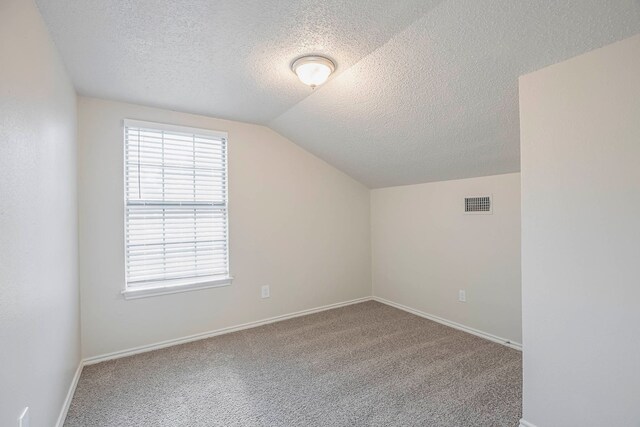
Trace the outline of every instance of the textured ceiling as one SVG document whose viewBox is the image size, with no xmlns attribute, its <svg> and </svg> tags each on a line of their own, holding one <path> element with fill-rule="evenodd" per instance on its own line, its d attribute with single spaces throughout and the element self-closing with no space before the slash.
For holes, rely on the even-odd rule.
<svg viewBox="0 0 640 427">
<path fill-rule="evenodd" d="M 290 69 L 291 61 L 302 55 L 312 53 L 328 55 L 338 64 L 337 75 L 383 44 L 438 2 L 430 0 L 406 0 L 402 1 L 374 0 L 347 1 L 341 0 L 106 0 L 36 0 L 78 91 L 82 95 L 113 99 L 237 120 L 264 124 L 312 93 L 312 89 L 301 84 Z"/>
<path fill-rule="evenodd" d="M 372 53 L 270 123 L 272 128 L 364 183 L 373 188 L 519 171 L 519 131 L 518 76 L 640 32 L 640 1 L 624 0 L 524 1 L 505 0 L 501 1 L 445 1 Z"/>
<path fill-rule="evenodd" d="M 398 1 L 376 0 L 255 0 L 251 1 L 173 0 L 106 1 L 102 0 L 36 0 L 80 94 L 265 124 L 369 186 L 380 187 L 519 171 L 518 76 L 640 32 L 640 0 L 408 0 Z M 323 86 L 313 91 L 299 83 L 288 67 L 295 57 L 311 53 L 327 54 L 338 63 L 337 73 Z"/>
</svg>

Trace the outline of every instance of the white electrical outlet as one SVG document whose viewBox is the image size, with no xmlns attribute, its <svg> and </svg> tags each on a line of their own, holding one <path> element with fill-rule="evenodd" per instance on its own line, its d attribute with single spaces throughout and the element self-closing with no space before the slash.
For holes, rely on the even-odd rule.
<svg viewBox="0 0 640 427">
<path fill-rule="evenodd" d="M 29 427 L 29 409 L 30 408 L 26 407 L 25 408 L 21 414 L 18 418 L 18 426 L 21 427 Z"/>
<path fill-rule="evenodd" d="M 466 302 L 466 291 L 464 290 L 459 290 L 459 296 L 458 298 L 459 302 Z"/>
<path fill-rule="evenodd" d="M 269 298 L 270 296 L 270 286 L 268 285 L 263 285 L 261 288 L 261 298 Z"/>
</svg>

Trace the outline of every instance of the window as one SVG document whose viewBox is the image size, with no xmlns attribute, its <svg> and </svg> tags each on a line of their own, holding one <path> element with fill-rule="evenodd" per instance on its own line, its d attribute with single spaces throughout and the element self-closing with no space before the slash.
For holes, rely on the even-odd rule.
<svg viewBox="0 0 640 427">
<path fill-rule="evenodd" d="M 226 133 L 144 122 L 124 120 L 125 238 L 126 287 L 123 293 L 127 298 L 175 292 L 190 289 L 215 286 L 230 283 L 228 259 L 227 138 Z"/>
</svg>

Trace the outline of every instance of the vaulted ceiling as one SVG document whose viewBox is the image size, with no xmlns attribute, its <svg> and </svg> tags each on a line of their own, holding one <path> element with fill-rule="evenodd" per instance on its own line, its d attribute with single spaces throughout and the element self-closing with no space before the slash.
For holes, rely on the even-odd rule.
<svg viewBox="0 0 640 427">
<path fill-rule="evenodd" d="M 395 0 L 248 0 L 244 1 L 198 0 L 181 1 L 169 0 L 109 1 L 99 0 L 36 0 L 80 94 L 268 125 L 301 146 L 372 188 L 519 171 L 518 76 L 640 32 L 640 0 Z M 290 69 L 291 61 L 302 54 L 325 54 L 339 66 L 331 80 L 314 91 L 300 83 Z"/>
</svg>

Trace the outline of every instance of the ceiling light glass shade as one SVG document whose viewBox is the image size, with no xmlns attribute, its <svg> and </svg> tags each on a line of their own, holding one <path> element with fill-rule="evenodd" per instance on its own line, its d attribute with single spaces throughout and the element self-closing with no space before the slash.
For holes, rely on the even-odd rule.
<svg viewBox="0 0 640 427">
<path fill-rule="evenodd" d="M 292 69 L 296 74 L 302 83 L 303 83 L 314 88 L 324 83 L 335 69 L 335 64 L 327 58 L 318 56 L 308 56 L 297 59 L 292 65 Z"/>
</svg>

